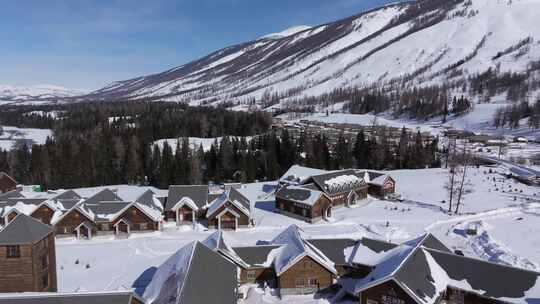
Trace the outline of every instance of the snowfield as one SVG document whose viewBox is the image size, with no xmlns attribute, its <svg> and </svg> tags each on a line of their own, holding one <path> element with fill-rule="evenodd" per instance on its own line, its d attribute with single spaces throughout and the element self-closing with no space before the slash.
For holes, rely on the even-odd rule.
<svg viewBox="0 0 540 304">
<path fill-rule="evenodd" d="M 273 212 L 274 204 L 273 192 L 278 182 L 246 184 L 240 191 L 249 198 L 253 206 L 256 227 L 229 233 L 232 246 L 252 245 L 261 240 L 270 241 L 291 224 L 296 224 L 302 227 L 309 238 L 355 238 L 369 237 L 395 242 L 401 242 L 427 232 L 433 233 L 453 250 L 460 250 L 466 255 L 533 270 L 540 270 L 540 188 L 519 184 L 501 175 L 506 170 L 502 168 L 479 167 L 471 169 L 470 176 L 475 190 L 466 196 L 460 215 L 450 215 L 445 212 L 447 205 L 441 202 L 446 199 L 444 184 L 447 178 L 444 169 L 404 170 L 387 172 L 396 179 L 397 191 L 403 196 L 404 202 L 392 202 L 369 198 L 356 208 L 341 208 L 334 211 L 331 221 L 314 224 L 309 224 Z M 177 228 L 174 224 L 167 223 L 161 232 L 134 234 L 129 239 L 115 239 L 111 236 L 99 236 L 90 241 L 71 238 L 61 238 L 57 240 L 58 288 L 62 292 L 137 289 L 144 287 L 155 269 L 182 246 L 194 240 L 203 240 L 213 233 L 201 225 Z M 277 298 L 267 290 L 252 288 L 245 303 L 331 303 L 331 298 L 315 298 L 311 295 Z M 122 197 L 130 197 L 129 193 L 139 191 L 136 186 L 114 186 Z M 86 194 L 98 191 L 100 187 L 75 190 Z M 477 227 L 477 235 L 468 235 L 464 232 L 471 227 Z"/>
<path fill-rule="evenodd" d="M 32 144 L 45 144 L 47 137 L 53 137 L 52 130 L 48 129 L 19 128 L 10 126 L 1 126 L 4 132 L 0 134 L 0 150 L 9 150 L 13 148 L 16 143 L 21 142 L 26 142 L 29 148 L 30 148 Z"/>
</svg>

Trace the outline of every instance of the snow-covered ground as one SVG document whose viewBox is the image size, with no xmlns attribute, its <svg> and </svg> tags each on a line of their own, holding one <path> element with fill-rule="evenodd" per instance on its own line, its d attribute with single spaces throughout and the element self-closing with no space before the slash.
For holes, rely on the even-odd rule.
<svg viewBox="0 0 540 304">
<path fill-rule="evenodd" d="M 34 143 L 39 144 L 45 144 L 47 137 L 53 137 L 52 130 L 48 129 L 19 128 L 10 126 L 2 126 L 3 132 L 0 136 L 0 149 L 4 150 L 8 150 L 12 149 L 14 145 L 18 142 L 22 141 L 26 141 L 29 147 Z"/>
<path fill-rule="evenodd" d="M 233 246 L 252 245 L 261 240 L 270 241 L 285 228 L 293 223 L 302 227 L 310 238 L 353 238 L 370 237 L 396 242 L 407 240 L 428 231 L 440 238 L 451 248 L 461 250 L 467 255 L 525 268 L 540 270 L 540 204 L 536 198 L 540 196 L 540 188 L 519 184 L 500 175 L 505 169 L 481 167 L 471 169 L 470 174 L 474 192 L 465 197 L 462 215 L 449 215 L 444 211 L 448 206 L 440 202 L 447 199 L 443 185 L 448 177 L 443 169 L 405 170 L 388 172 L 397 180 L 397 191 L 406 199 L 402 202 L 390 202 L 369 198 L 358 208 L 342 208 L 335 210 L 331 221 L 314 224 L 309 224 L 273 212 L 275 182 L 247 184 L 240 190 L 252 201 L 256 227 L 230 233 Z M 107 236 L 97 237 L 90 241 L 67 238 L 57 240 L 57 265 L 60 291 L 86 290 L 90 291 L 128 289 L 144 284 L 144 278 L 179 248 L 193 240 L 202 240 L 212 233 L 201 226 L 177 228 L 173 225 L 167 224 L 162 232 L 135 234 L 128 239 L 117 239 Z M 286 297 L 281 300 L 260 289 L 252 289 L 245 303 L 330 303 L 329 299 L 310 296 Z M 120 196 L 129 197 L 129 192 L 138 191 L 135 186 L 115 186 Z M 473 224 L 479 228 L 476 236 L 466 235 L 465 230 Z M 76 189 L 79 193 L 90 194 L 102 188 Z"/>
</svg>

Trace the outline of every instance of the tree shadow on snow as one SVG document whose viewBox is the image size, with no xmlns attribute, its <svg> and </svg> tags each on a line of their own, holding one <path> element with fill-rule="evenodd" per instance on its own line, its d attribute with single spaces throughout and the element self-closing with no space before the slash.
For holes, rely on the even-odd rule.
<svg viewBox="0 0 540 304">
<path fill-rule="evenodd" d="M 157 267 L 151 267 L 147 269 L 133 282 L 132 287 L 133 288 L 135 289 L 135 293 L 141 296 L 143 295 L 147 287 L 150 283 L 157 270 Z"/>
</svg>

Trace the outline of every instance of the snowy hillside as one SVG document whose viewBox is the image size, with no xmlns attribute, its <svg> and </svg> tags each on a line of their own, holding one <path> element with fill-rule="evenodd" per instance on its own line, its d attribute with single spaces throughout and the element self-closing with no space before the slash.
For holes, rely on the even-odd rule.
<svg viewBox="0 0 540 304">
<path fill-rule="evenodd" d="M 59 99 L 79 95 L 86 93 L 85 91 L 81 90 L 68 89 L 60 86 L 49 85 L 23 86 L 18 86 L 0 85 L 0 104 L 5 103 L 26 103 L 53 102 Z"/>
<path fill-rule="evenodd" d="M 451 80 L 464 79 L 469 75 L 486 71 L 490 67 L 502 71 L 525 71 L 533 61 L 540 60 L 540 29 L 537 25 L 535 12 L 540 11 L 540 0 L 424 0 L 390 5 L 331 23 L 314 27 L 297 27 L 253 41 L 225 48 L 200 59 L 162 73 L 116 82 L 87 96 L 88 99 L 144 98 L 189 102 L 193 104 L 212 104 L 229 101 L 244 102 L 277 96 L 280 100 L 310 96 L 318 96 L 337 88 L 388 83 L 393 80 L 403 81 L 409 85 L 443 84 Z"/>
</svg>

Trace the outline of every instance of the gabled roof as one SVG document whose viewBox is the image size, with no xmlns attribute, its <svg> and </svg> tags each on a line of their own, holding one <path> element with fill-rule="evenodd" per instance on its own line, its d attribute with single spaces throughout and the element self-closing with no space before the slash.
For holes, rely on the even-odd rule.
<svg viewBox="0 0 540 304">
<path fill-rule="evenodd" d="M 71 190 L 67 190 L 53 197 L 55 198 L 52 198 L 56 200 L 73 199 L 77 199 L 77 200 L 81 198 L 82 197 L 75 192 L 76 191 Z"/>
<path fill-rule="evenodd" d="M 318 249 L 335 264 L 339 264 L 343 265 L 348 263 L 348 257 L 346 253 L 347 249 L 354 247 L 357 241 L 350 239 L 312 239 L 307 241 Z"/>
<path fill-rule="evenodd" d="M 297 165 L 292 165 L 283 175 L 279 180 L 282 183 L 291 184 L 295 185 L 302 184 L 314 175 L 320 175 L 325 173 L 328 171 L 313 168 L 305 167 Z"/>
<path fill-rule="evenodd" d="M 306 205 L 310 206 L 314 206 L 320 198 L 324 195 L 321 191 L 309 189 L 303 187 L 297 186 L 285 186 L 280 188 L 276 194 L 276 198 L 278 198 L 300 203 Z"/>
<path fill-rule="evenodd" d="M 208 197 L 209 189 L 207 185 L 173 185 L 169 187 L 169 194 L 167 200 L 167 206 L 165 207 L 167 211 L 172 210 L 182 199 L 186 197 L 190 199 L 194 202 L 198 209 L 202 209 L 207 205 L 208 201 Z"/>
<path fill-rule="evenodd" d="M 451 253 L 446 247 L 432 235 L 428 234 L 404 243 L 387 251 L 381 251 L 374 264 L 375 268 L 368 276 L 356 282 L 353 293 L 357 294 L 362 291 L 387 281 L 392 280 L 400 286 L 414 299 L 419 303 L 426 304 L 433 304 L 449 286 L 477 294 L 481 296 L 505 301 L 525 303 L 532 299 L 540 299 L 540 285 L 536 286 L 540 273 L 496 264 L 476 259 L 468 258 Z"/>
<path fill-rule="evenodd" d="M 85 200 L 86 205 L 87 204 L 96 204 L 100 202 L 107 201 L 107 202 L 116 201 L 122 201 L 120 197 L 118 197 L 116 193 L 111 190 L 107 188 L 102 190 L 90 197 Z"/>
<path fill-rule="evenodd" d="M 291 225 L 271 241 L 271 245 L 283 245 L 276 253 L 274 260 L 274 266 L 277 276 L 279 276 L 306 256 L 310 257 L 333 274 L 337 274 L 337 272 L 332 261 L 318 249 L 306 240 L 301 229 L 295 225 Z"/>
<path fill-rule="evenodd" d="M 272 251 L 277 250 L 284 245 L 256 245 L 258 246 L 237 247 L 233 248 L 233 249 L 241 259 L 252 267 L 261 267 L 268 268 L 272 266 L 273 258 L 274 254 L 272 254 Z"/>
<path fill-rule="evenodd" d="M 17 189 L 15 190 L 9 191 L 5 193 L 0 194 L 0 202 L 2 202 L 6 200 L 6 199 L 18 197 L 25 197 L 21 194 L 21 190 Z"/>
<path fill-rule="evenodd" d="M 114 201 L 102 201 L 95 203 L 91 204 L 86 201 L 80 205 L 80 209 L 85 210 L 88 214 L 92 214 L 95 216 L 91 218 L 94 222 L 101 221 L 111 221 L 115 218 L 119 216 L 131 203 L 130 202 Z"/>
<path fill-rule="evenodd" d="M 316 184 L 319 189 L 327 194 L 334 194 L 339 193 L 350 192 L 350 191 L 366 185 L 363 177 L 358 176 L 354 170 L 344 170 L 318 175 L 312 176 L 311 180 Z"/>
<path fill-rule="evenodd" d="M 248 266 L 245 261 L 242 260 L 231 246 L 228 241 L 229 235 L 225 232 L 218 230 L 210 235 L 207 239 L 205 239 L 202 243 L 211 250 L 218 252 L 223 255 L 234 263 L 241 267 L 245 268 L 249 267 Z"/>
<path fill-rule="evenodd" d="M 33 244 L 41 240 L 54 231 L 53 228 L 33 218 L 19 213 L 0 233 L 0 245 Z"/>
<path fill-rule="evenodd" d="M 251 213 L 251 205 L 249 199 L 247 198 L 237 190 L 232 188 L 223 193 L 211 203 L 207 211 L 206 217 L 208 218 L 215 215 L 216 212 L 227 202 L 229 202 L 238 208 L 244 214 L 249 217 Z"/>
<path fill-rule="evenodd" d="M 18 293 L 4 294 L 0 295 L 0 304 L 131 304 L 134 297 L 143 303 L 142 299 L 136 296 L 130 291 L 120 291 L 118 292 L 92 292 L 70 293 Z"/>
<path fill-rule="evenodd" d="M 158 210 L 163 211 L 163 205 L 156 195 L 153 190 L 148 190 L 141 194 L 135 201 L 138 203 L 142 204 L 151 208 L 160 209 Z"/>
<path fill-rule="evenodd" d="M 200 242 L 191 242 L 183 247 L 174 254 L 158 268 L 151 281 L 145 290 L 143 297 L 150 304 L 167 304 L 171 303 L 184 304 L 227 303 L 236 303 L 237 272 L 235 265 L 217 253 L 211 250 Z"/>
</svg>

